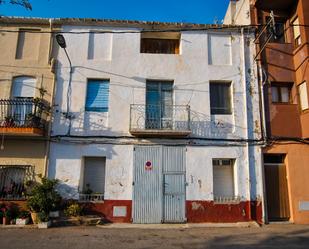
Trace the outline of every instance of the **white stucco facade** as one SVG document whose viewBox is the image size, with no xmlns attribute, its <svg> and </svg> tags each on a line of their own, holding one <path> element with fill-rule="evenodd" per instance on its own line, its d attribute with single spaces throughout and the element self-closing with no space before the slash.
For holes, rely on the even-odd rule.
<svg viewBox="0 0 309 249">
<path fill-rule="evenodd" d="M 106 157 L 105 189 L 104 198 L 110 200 L 132 200 L 134 163 L 133 164 L 134 145 L 140 144 L 173 145 L 182 145 L 186 147 L 186 200 L 213 200 L 213 189 L 212 158 L 235 158 L 234 174 L 235 194 L 243 200 L 253 200 L 262 197 L 261 164 L 260 145 L 245 141 L 261 139 L 260 125 L 258 85 L 256 75 L 256 67 L 253 61 L 254 48 L 253 39 L 254 35 L 247 31 L 235 30 L 181 31 L 180 54 L 140 54 L 140 30 L 132 28 L 120 28 L 92 26 L 63 26 L 63 32 L 114 31 L 92 37 L 88 33 L 80 34 L 64 33 L 68 51 L 73 65 L 70 113 L 73 115 L 69 137 L 69 119 L 65 118 L 69 72 L 68 62 L 62 49 L 57 52 L 58 68 L 52 134 L 53 141 L 50 146 L 49 177 L 61 179 L 62 185 L 61 192 L 64 197 L 77 199 L 80 192 L 84 157 Z M 181 139 L 153 139 L 136 138 L 129 133 L 131 104 L 145 104 L 146 80 L 173 80 L 173 105 L 190 105 L 191 113 L 191 136 Z M 232 115 L 210 115 L 209 81 L 232 81 Z M 110 83 L 109 102 L 108 112 L 85 112 L 87 79 L 108 79 Z"/>
</svg>

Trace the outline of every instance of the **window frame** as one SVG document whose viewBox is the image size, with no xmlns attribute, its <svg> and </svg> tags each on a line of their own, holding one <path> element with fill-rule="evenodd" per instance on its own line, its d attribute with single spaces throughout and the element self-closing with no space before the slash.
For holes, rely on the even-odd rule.
<svg viewBox="0 0 309 249">
<path fill-rule="evenodd" d="M 140 53 L 143 54 L 161 54 L 178 55 L 180 54 L 181 38 L 181 33 L 179 32 L 143 32 L 145 33 L 141 33 L 140 40 Z M 148 48 L 156 45 L 155 44 L 155 43 L 158 43 L 157 49 L 159 51 L 152 50 Z M 164 41 L 170 44 L 166 44 L 166 52 L 163 48 L 162 50 L 164 44 L 163 44 L 158 45 L 160 42 L 164 43 Z M 172 50 L 168 50 L 167 48 L 172 45 L 175 48 Z M 152 43 L 152 46 L 149 45 Z M 147 45 L 148 42 L 148 46 Z"/>
<path fill-rule="evenodd" d="M 299 47 L 300 45 L 301 47 L 302 42 L 301 31 L 299 19 L 299 16 L 295 16 L 292 20 L 291 23 L 292 28 L 293 40 L 294 47 L 295 49 Z M 299 28 L 298 29 L 299 34 L 297 37 L 295 34 L 295 27 Z M 297 20 L 298 20 L 298 24 L 297 25 L 299 26 L 294 26 L 294 22 Z"/>
<path fill-rule="evenodd" d="M 236 159 L 234 158 L 212 158 L 212 162 L 213 178 L 213 198 L 214 202 L 236 202 L 240 200 L 239 196 L 235 194 L 238 192 L 237 191 L 236 184 L 236 175 L 235 171 Z M 231 178 L 233 190 L 233 195 L 231 196 L 215 196 L 215 182 L 214 175 L 215 167 L 231 167 L 232 175 L 232 180 Z M 222 162 L 226 161 L 224 162 L 229 161 L 229 164 L 225 164 Z M 220 164 L 215 164 L 216 161 L 220 162 L 218 163 Z"/>
<path fill-rule="evenodd" d="M 271 102 L 274 104 L 292 104 L 292 93 L 293 83 L 284 83 L 275 82 L 271 83 Z M 288 102 L 286 102 L 282 101 L 282 88 L 288 88 L 289 98 Z M 274 87 L 276 89 L 278 98 L 278 101 L 274 101 L 273 98 L 273 91 Z"/>
<path fill-rule="evenodd" d="M 308 90 L 307 81 L 304 81 L 297 86 L 298 91 L 299 99 L 300 110 L 303 112 L 309 110 L 309 101 Z M 300 89 L 302 85 L 305 85 L 305 92 L 307 100 L 307 107 L 305 108 L 303 108 L 302 103 L 301 93 L 301 89 Z"/>
<path fill-rule="evenodd" d="M 221 81 L 211 80 L 209 83 L 209 87 L 210 105 L 210 114 L 213 115 L 232 115 L 233 113 L 233 100 L 232 85 L 232 81 Z M 217 110 L 215 114 L 214 112 L 214 108 L 216 108 L 217 109 L 221 107 L 212 107 L 212 99 L 211 86 L 214 85 L 228 85 L 228 96 L 229 98 L 227 103 L 226 104 L 228 107 L 225 112 L 226 113 L 218 113 L 218 111 Z"/>
<path fill-rule="evenodd" d="M 108 79 L 89 78 L 88 78 L 87 80 L 86 89 L 85 106 L 85 111 L 88 112 L 93 112 L 108 113 L 109 111 L 110 93 L 110 80 Z M 108 83 L 107 106 L 101 107 L 88 107 L 87 104 L 89 90 L 88 88 L 88 84 L 91 84 L 91 81 L 101 81 L 101 83 Z"/>
</svg>

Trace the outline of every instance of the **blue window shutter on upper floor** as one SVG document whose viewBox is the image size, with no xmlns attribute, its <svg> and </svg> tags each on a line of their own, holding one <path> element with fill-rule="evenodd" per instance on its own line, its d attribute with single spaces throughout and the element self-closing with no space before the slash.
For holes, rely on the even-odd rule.
<svg viewBox="0 0 309 249">
<path fill-rule="evenodd" d="M 85 106 L 86 111 L 103 112 L 108 112 L 109 89 L 109 81 L 107 80 L 88 80 L 87 86 L 86 107 Z"/>
</svg>

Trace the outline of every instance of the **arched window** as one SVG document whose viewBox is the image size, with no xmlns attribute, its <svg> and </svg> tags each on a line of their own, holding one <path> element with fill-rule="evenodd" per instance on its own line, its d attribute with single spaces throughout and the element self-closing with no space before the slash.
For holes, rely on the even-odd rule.
<svg viewBox="0 0 309 249">
<path fill-rule="evenodd" d="M 13 80 L 12 93 L 12 97 L 15 98 L 33 98 L 35 97 L 36 83 L 36 78 L 27 76 L 21 76 L 19 77 L 15 77 Z"/>
</svg>

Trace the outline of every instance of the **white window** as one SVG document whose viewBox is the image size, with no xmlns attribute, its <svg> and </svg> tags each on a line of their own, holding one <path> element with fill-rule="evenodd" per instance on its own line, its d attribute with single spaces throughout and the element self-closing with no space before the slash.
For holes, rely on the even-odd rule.
<svg viewBox="0 0 309 249">
<path fill-rule="evenodd" d="M 301 110 L 305 110 L 309 108 L 308 99 L 307 84 L 308 83 L 304 82 L 302 83 L 298 86 L 300 99 Z"/>
<path fill-rule="evenodd" d="M 105 187 L 105 170 L 106 158 L 104 157 L 86 157 L 85 156 L 84 161 L 83 183 L 81 196 L 83 197 L 83 200 L 93 201 L 94 200 L 103 200 Z"/>
<path fill-rule="evenodd" d="M 36 83 L 36 79 L 32 77 L 22 76 L 20 77 L 18 77 L 14 78 L 13 82 L 12 91 L 12 97 L 15 98 L 31 98 L 35 97 Z"/>
<path fill-rule="evenodd" d="M 234 180 L 234 159 L 213 159 L 213 189 L 214 201 L 228 201 L 233 200 L 235 199 Z"/>
</svg>

